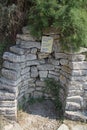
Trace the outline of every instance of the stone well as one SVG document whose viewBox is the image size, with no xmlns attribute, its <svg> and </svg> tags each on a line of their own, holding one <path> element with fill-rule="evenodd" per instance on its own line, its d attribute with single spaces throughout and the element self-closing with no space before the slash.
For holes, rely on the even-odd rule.
<svg viewBox="0 0 87 130">
<path fill-rule="evenodd" d="M 65 111 L 65 116 L 70 119 L 77 120 L 87 120 L 87 115 L 86 117 L 87 109 L 87 68 L 86 53 L 87 49 L 82 49 L 77 53 L 72 53 L 64 52 L 61 48 L 58 38 L 59 38 L 59 34 L 50 34 L 54 39 L 53 50 L 51 54 L 41 52 L 41 43 L 36 41 L 35 39 L 31 37 L 28 30 L 24 26 L 23 30 L 23 34 L 18 34 L 17 36 L 16 45 L 11 47 L 9 52 L 5 52 L 3 56 L 3 67 L 1 71 L 2 75 L 0 79 L 0 114 L 2 114 L 8 118 L 15 120 L 17 117 L 17 112 L 18 106 L 22 105 L 23 101 L 24 100 L 28 101 L 30 97 L 35 97 L 35 98 L 44 96 L 47 98 L 52 98 L 50 94 L 44 93 L 43 88 L 45 87 L 44 80 L 46 78 L 53 78 L 61 82 L 63 88 L 60 93 L 60 97 Z"/>
</svg>

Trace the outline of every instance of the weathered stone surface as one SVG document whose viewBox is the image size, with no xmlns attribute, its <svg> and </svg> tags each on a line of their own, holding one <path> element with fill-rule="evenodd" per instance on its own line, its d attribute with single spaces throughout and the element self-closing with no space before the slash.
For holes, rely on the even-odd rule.
<svg viewBox="0 0 87 130">
<path fill-rule="evenodd" d="M 41 59 L 47 58 L 49 55 L 49 53 L 38 53 L 38 58 Z"/>
<path fill-rule="evenodd" d="M 35 42 L 35 38 L 33 37 L 29 34 L 17 34 L 17 39 L 22 39 L 20 40 L 28 41 Z"/>
<path fill-rule="evenodd" d="M 64 59 L 61 59 L 60 62 L 61 65 L 68 65 L 68 60 Z"/>
<path fill-rule="evenodd" d="M 18 91 L 17 86 L 15 87 L 11 85 L 10 85 L 0 82 L 0 90 L 5 90 L 11 93 L 16 93 Z"/>
<path fill-rule="evenodd" d="M 37 67 L 33 66 L 31 68 L 31 77 L 34 77 L 32 78 L 37 77 L 38 77 L 38 72 Z"/>
<path fill-rule="evenodd" d="M 87 81 L 87 76 L 69 76 L 69 79 L 72 81 L 78 81 L 82 82 Z"/>
<path fill-rule="evenodd" d="M 22 28 L 23 35 L 24 34 L 30 34 L 30 32 L 28 26 L 26 26 Z"/>
<path fill-rule="evenodd" d="M 69 62 L 69 66 L 71 69 L 75 69 L 79 70 L 82 69 L 80 70 L 84 69 L 87 69 L 87 62 L 85 61 L 81 62 Z"/>
<path fill-rule="evenodd" d="M 76 111 L 81 110 L 81 105 L 79 103 L 71 102 L 67 102 L 66 105 L 66 110 L 72 111 Z"/>
<path fill-rule="evenodd" d="M 5 68 L 13 70 L 18 71 L 20 72 L 21 68 L 20 69 L 20 64 L 18 63 L 13 63 L 8 61 L 4 61 L 3 66 Z"/>
<path fill-rule="evenodd" d="M 76 89 L 70 90 L 69 91 L 68 96 L 76 96 L 74 95 L 80 96 L 78 95 L 82 96 L 84 92 L 83 88 L 82 90 L 78 90 L 78 87 L 76 91 Z M 76 86 L 75 85 L 75 87 L 76 87 Z"/>
<path fill-rule="evenodd" d="M 59 77 L 52 74 L 48 74 L 48 78 L 52 78 L 56 80 L 59 80 Z"/>
<path fill-rule="evenodd" d="M 72 70 L 71 75 L 74 76 L 87 76 L 87 70 Z"/>
<path fill-rule="evenodd" d="M 32 54 L 36 54 L 37 52 L 37 48 L 32 48 L 31 51 Z"/>
<path fill-rule="evenodd" d="M 40 70 L 54 70 L 54 66 L 50 64 L 43 64 L 45 65 L 40 65 L 36 67 Z"/>
<path fill-rule="evenodd" d="M 78 124 L 78 125 L 72 127 L 72 130 L 87 130 L 87 125 L 82 125 Z"/>
<path fill-rule="evenodd" d="M 34 94 L 34 98 L 38 98 L 43 96 L 43 93 L 39 91 L 35 91 Z"/>
<path fill-rule="evenodd" d="M 48 73 L 48 71 L 39 71 L 39 74 L 40 78 L 46 78 Z"/>
<path fill-rule="evenodd" d="M 18 80 L 16 79 L 20 78 L 20 71 L 18 72 L 12 70 L 4 69 L 3 67 L 2 71 L 2 75 L 6 78 L 12 80 Z"/>
<path fill-rule="evenodd" d="M 25 55 L 21 55 L 21 56 L 8 52 L 5 52 L 3 56 L 3 59 L 6 60 L 16 63 L 14 62 L 19 62 L 17 63 L 21 62 L 25 62 L 26 58 L 25 59 Z"/>
<path fill-rule="evenodd" d="M 86 57 L 85 55 L 81 54 L 75 55 L 77 54 L 72 54 L 74 55 L 68 55 L 68 59 L 71 61 L 84 61 Z"/>
<path fill-rule="evenodd" d="M 28 54 L 26 57 L 26 61 L 30 61 L 38 59 L 36 58 L 38 57 L 34 54 Z"/>
<path fill-rule="evenodd" d="M 28 61 L 26 62 L 26 66 L 28 66 L 39 65 L 39 61 L 37 60 L 31 60 L 33 61 Z"/>
<path fill-rule="evenodd" d="M 56 130 L 69 130 L 68 126 L 64 124 L 63 124 Z"/>
<path fill-rule="evenodd" d="M 35 42 L 25 41 L 21 41 L 20 46 L 22 48 L 27 48 L 25 49 L 34 48 L 40 49 L 41 48 L 40 43 L 41 42 Z"/>
<path fill-rule="evenodd" d="M 36 86 L 43 87 L 45 86 L 45 82 L 43 81 L 41 81 L 37 80 L 36 82 Z"/>
<path fill-rule="evenodd" d="M 21 75 L 22 75 L 29 72 L 30 71 L 30 67 L 27 67 L 21 70 Z"/>
<path fill-rule="evenodd" d="M 67 58 L 67 54 L 61 53 L 55 53 L 55 58 L 58 59 L 62 59 L 60 58 L 65 59 Z"/>
<path fill-rule="evenodd" d="M 71 97 L 67 97 L 67 101 L 69 102 L 73 102 L 78 103 L 82 105 L 83 105 L 83 97 L 79 96 L 73 96 Z"/>
<path fill-rule="evenodd" d="M 10 46 L 10 51 L 17 54 L 22 55 L 25 53 L 25 50 L 21 48 L 20 48 L 17 46 L 12 46 L 11 48 Z"/>
<path fill-rule="evenodd" d="M 54 76 L 59 76 L 59 73 L 58 73 L 54 71 L 49 71 L 49 74 L 56 75 Z"/>
<path fill-rule="evenodd" d="M 15 100 L 15 98 L 16 98 L 14 94 L 6 92 L 7 91 L 2 90 L 1 92 L 0 90 L 0 100 L 2 101 L 6 101 L 7 99 L 7 101 L 11 100 Z"/>
<path fill-rule="evenodd" d="M 13 81 L 5 78 L 3 76 L 2 78 L 1 76 L 0 81 L 2 84 L 6 84 L 6 85 L 10 86 L 10 85 L 14 87 L 18 85 L 21 81 L 21 78 L 17 79 L 17 81 Z"/>
<path fill-rule="evenodd" d="M 66 80 L 65 76 L 61 75 L 60 76 L 60 82 L 64 84 L 66 84 L 67 81 Z"/>
<path fill-rule="evenodd" d="M 17 101 L 16 100 L 14 101 L 0 101 L 0 107 L 9 107 L 7 108 L 12 107 L 18 106 L 17 105 Z"/>
<path fill-rule="evenodd" d="M 65 117 L 69 118 L 68 119 L 81 121 L 87 121 L 87 117 L 82 113 L 78 111 L 73 112 L 75 111 L 65 111 Z"/>
<path fill-rule="evenodd" d="M 72 70 L 67 66 L 63 65 L 61 68 L 61 70 L 67 73 L 71 74 L 73 70 Z"/>
<path fill-rule="evenodd" d="M 49 63 L 54 64 L 52 65 L 58 66 L 59 64 L 59 60 L 51 59 L 49 59 Z"/>
</svg>

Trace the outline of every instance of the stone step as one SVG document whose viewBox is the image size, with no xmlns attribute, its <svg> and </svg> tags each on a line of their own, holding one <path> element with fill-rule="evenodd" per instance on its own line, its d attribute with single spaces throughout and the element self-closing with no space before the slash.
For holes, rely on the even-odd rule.
<svg viewBox="0 0 87 130">
<path fill-rule="evenodd" d="M 81 110 L 81 105 L 79 103 L 71 102 L 67 102 L 66 104 L 66 108 L 65 109 L 70 111 L 74 111 Z"/>
<path fill-rule="evenodd" d="M 73 102 L 78 103 L 82 105 L 83 105 L 83 98 L 80 96 L 70 96 L 72 97 L 67 97 L 66 103 L 67 102 Z"/>
<path fill-rule="evenodd" d="M 87 122 L 87 117 L 83 112 L 77 111 L 73 112 L 75 111 L 65 111 L 65 116 L 66 118 L 76 121 L 74 120 L 78 121 L 76 120 L 81 121 Z"/>
</svg>

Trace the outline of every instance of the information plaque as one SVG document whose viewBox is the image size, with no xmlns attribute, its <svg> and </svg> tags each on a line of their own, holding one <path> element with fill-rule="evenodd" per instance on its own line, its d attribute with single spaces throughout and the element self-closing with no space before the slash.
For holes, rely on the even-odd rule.
<svg viewBox="0 0 87 130">
<path fill-rule="evenodd" d="M 53 41 L 53 37 L 45 36 L 43 36 L 42 39 L 41 52 L 50 53 L 52 52 Z"/>
</svg>

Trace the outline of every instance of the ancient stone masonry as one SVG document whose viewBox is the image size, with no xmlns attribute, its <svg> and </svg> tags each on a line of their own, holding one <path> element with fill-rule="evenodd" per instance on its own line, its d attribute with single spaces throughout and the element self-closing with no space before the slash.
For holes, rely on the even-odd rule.
<svg viewBox="0 0 87 130">
<path fill-rule="evenodd" d="M 2 77 L 0 79 L 0 114 L 2 114 L 7 117 L 13 119 L 13 120 L 17 118 L 17 112 L 18 106 L 23 103 L 23 99 L 25 101 L 29 100 L 30 97 L 35 97 L 35 98 L 39 97 L 44 96 L 47 98 L 51 97 L 51 95 L 43 91 L 45 86 L 44 83 L 44 79 L 48 77 L 50 78 L 54 78 L 58 81 L 60 81 L 63 87 L 61 90 L 60 94 L 61 100 L 65 109 L 65 116 L 66 116 L 71 119 L 78 119 L 85 120 L 87 119 L 86 115 L 87 109 L 87 69 L 86 52 L 87 50 L 84 50 L 78 53 L 70 53 L 62 51 L 57 37 L 60 37 L 57 35 L 52 34 L 53 38 L 54 36 L 54 41 L 53 50 L 51 54 L 43 53 L 41 51 L 41 43 L 36 41 L 33 37 L 30 36 L 29 32 L 25 26 L 23 29 L 23 34 L 18 34 L 17 36 L 16 45 L 11 47 L 9 52 L 5 52 L 3 56 L 4 61 L 3 63 L 3 67 L 1 73 L 2 73 Z"/>
</svg>

